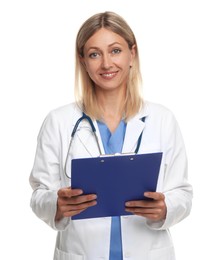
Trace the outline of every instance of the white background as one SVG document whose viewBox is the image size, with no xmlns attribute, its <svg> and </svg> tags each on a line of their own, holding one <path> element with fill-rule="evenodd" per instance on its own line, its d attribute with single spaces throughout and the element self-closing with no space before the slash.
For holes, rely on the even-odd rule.
<svg viewBox="0 0 216 260">
<path fill-rule="evenodd" d="M 215 223 L 216 219 L 215 200 L 215 168 L 216 156 L 215 152 L 216 114 L 215 96 L 216 82 L 216 12 L 215 1 L 205 0 L 201 1 L 183 0 L 179 1 L 157 0 L 111 0 L 107 1 L 85 0 L 74 1 L 70 0 L 36 0 L 2 0 L 0 4 L 0 151 L 0 176 L 1 186 L 0 190 L 1 224 L 1 249 L 4 259 L 52 259 L 56 233 L 33 214 L 29 206 L 31 191 L 28 181 L 34 158 L 37 134 L 44 118 L 50 110 L 73 101 L 74 59 L 74 43 L 77 31 L 81 24 L 90 16 L 97 12 L 108 10 L 117 12 L 126 19 L 134 31 L 138 42 L 144 82 L 144 91 L 146 99 L 163 104 L 171 109 L 176 116 L 182 131 L 187 149 L 189 161 L 189 176 L 194 188 L 194 198 L 192 214 L 185 220 L 171 229 L 176 249 L 177 260 L 208 259 L 216 259 L 215 244 Z"/>
</svg>

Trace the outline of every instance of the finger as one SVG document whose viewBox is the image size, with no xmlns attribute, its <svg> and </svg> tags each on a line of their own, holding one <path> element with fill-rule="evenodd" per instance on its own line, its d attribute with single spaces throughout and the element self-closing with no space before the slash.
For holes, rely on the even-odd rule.
<svg viewBox="0 0 216 260">
<path fill-rule="evenodd" d="M 144 217 L 148 219 L 155 220 L 159 220 L 164 219 L 164 215 L 162 215 L 162 211 L 159 209 L 147 209 L 143 210 L 139 208 L 126 208 L 126 211 L 138 216 Z"/>
<path fill-rule="evenodd" d="M 71 205 L 64 208 L 64 214 L 63 212 L 64 217 L 69 217 L 74 216 L 82 212 L 88 208 L 96 205 L 97 203 L 98 202 L 94 200 L 94 201 L 89 202 L 81 204 L 75 205 Z"/>
<path fill-rule="evenodd" d="M 161 220 L 160 216 L 159 216 L 156 214 L 135 214 L 135 215 L 147 218 L 147 219 L 155 221 L 160 221 Z"/>
<path fill-rule="evenodd" d="M 125 203 L 125 206 L 127 207 L 131 207 L 135 208 L 133 207 L 146 208 L 155 208 L 155 206 L 156 206 L 154 201 L 148 201 L 141 200 L 137 201 L 129 201 Z"/>
<path fill-rule="evenodd" d="M 95 194 L 89 194 L 87 195 L 75 196 L 69 199 L 67 199 L 67 204 L 75 204 L 75 205 L 84 203 L 95 200 L 97 199 L 97 195 Z"/>
<path fill-rule="evenodd" d="M 144 195 L 145 197 L 150 198 L 156 200 L 164 200 L 165 198 L 164 194 L 159 192 L 145 192 Z"/>
<path fill-rule="evenodd" d="M 142 214 L 140 215 L 147 214 L 153 214 L 157 215 L 161 214 L 162 210 L 163 209 L 155 208 L 125 208 L 126 211 L 129 212 L 139 215 Z"/>
<path fill-rule="evenodd" d="M 57 194 L 58 194 L 59 197 L 63 197 L 68 198 L 75 196 L 78 196 L 84 193 L 83 192 L 81 189 L 72 189 L 69 187 L 65 188 L 63 188 L 59 190 Z"/>
<path fill-rule="evenodd" d="M 66 205 L 62 207 L 62 209 L 64 212 L 71 211 L 85 210 L 86 209 L 89 207 L 93 206 L 97 204 L 97 202 L 95 199 L 94 201 L 86 202 L 87 203 L 78 204 Z"/>
</svg>

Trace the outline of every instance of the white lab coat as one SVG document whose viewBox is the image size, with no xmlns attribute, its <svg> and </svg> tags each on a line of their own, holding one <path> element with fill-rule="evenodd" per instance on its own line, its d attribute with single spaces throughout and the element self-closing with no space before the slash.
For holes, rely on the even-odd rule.
<svg viewBox="0 0 216 260">
<path fill-rule="evenodd" d="M 123 249 L 123 260 L 175 260 L 175 255 L 172 240 L 169 232 L 169 228 L 183 219 L 190 213 L 192 197 L 192 187 L 187 181 L 187 160 L 183 140 L 177 123 L 172 113 L 163 106 L 147 102 L 140 113 L 130 120 L 127 125 L 123 148 L 123 152 L 133 152 L 136 146 L 139 135 L 143 130 L 143 135 L 139 153 L 163 152 L 162 163 L 159 176 L 157 191 L 164 193 L 167 207 L 167 216 L 165 221 L 154 222 L 142 217 L 134 216 L 121 216 L 121 225 Z M 109 259 L 110 235 L 111 217 L 83 220 L 72 220 L 69 218 L 65 218 L 58 222 L 53 221 L 56 213 L 57 197 L 57 191 L 62 187 L 70 186 L 70 180 L 64 175 L 63 170 L 70 139 L 71 132 L 77 120 L 81 117 L 82 112 L 76 104 L 71 104 L 52 111 L 47 117 L 44 122 L 38 137 L 38 142 L 34 165 L 30 178 L 30 183 L 34 191 L 32 195 L 31 206 L 35 214 L 58 232 L 54 256 L 54 260 L 90 260 Z M 70 158 L 94 157 L 99 155 L 97 144 L 89 125 L 85 120 L 80 125 L 75 135 L 70 152 L 70 156 L 66 171 L 70 174 Z M 96 121 L 94 122 L 102 151 L 104 151 Z M 146 115 L 145 123 L 139 119 Z"/>
</svg>

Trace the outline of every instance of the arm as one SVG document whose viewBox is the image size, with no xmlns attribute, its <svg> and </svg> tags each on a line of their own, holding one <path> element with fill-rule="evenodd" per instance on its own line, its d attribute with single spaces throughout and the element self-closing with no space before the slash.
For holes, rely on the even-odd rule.
<svg viewBox="0 0 216 260">
<path fill-rule="evenodd" d="M 60 132 L 57 119 L 54 111 L 49 114 L 45 120 L 42 126 L 39 134 L 34 164 L 30 177 L 30 183 L 33 189 L 33 192 L 31 200 L 31 207 L 35 214 L 53 228 L 58 230 L 62 230 L 66 229 L 70 222 L 70 217 L 79 213 L 87 208 L 96 204 L 95 195 L 82 195 L 82 190 L 73 190 L 70 188 L 62 188 L 63 184 L 62 180 L 63 178 L 63 168 L 61 164 L 61 143 Z"/>
<path fill-rule="evenodd" d="M 60 187 L 60 160 L 59 162 L 60 154 L 60 140 L 58 132 L 58 126 L 54 115 L 52 111 L 46 118 L 41 127 L 38 137 L 37 141 L 37 145 L 34 163 L 32 171 L 29 180 L 33 191 L 31 199 L 31 206 L 33 211 L 38 217 L 44 221 L 53 228 L 56 229 L 55 222 L 55 217 L 57 206 L 57 192 Z"/>
<path fill-rule="evenodd" d="M 152 198 L 152 201 L 131 201 L 126 204 L 126 210 L 131 212 L 137 215 L 142 216 L 147 218 L 147 224 L 150 228 L 157 229 L 166 229 L 177 223 L 186 217 L 187 217 L 190 212 L 192 200 L 192 187 L 187 181 L 187 161 L 185 149 L 183 141 L 177 122 L 171 113 L 168 113 L 166 117 L 163 119 L 161 127 L 161 149 L 163 152 L 163 169 L 164 167 L 162 186 L 160 192 L 150 193 L 148 197 Z"/>
<path fill-rule="evenodd" d="M 164 137 L 163 144 L 163 150 L 165 151 L 164 166 L 165 164 L 163 187 L 163 193 L 165 197 L 165 201 L 167 209 L 167 213 L 165 221 L 161 223 L 158 227 L 163 229 L 168 228 L 178 223 L 188 216 L 191 210 L 193 193 L 192 188 L 188 181 L 188 165 L 186 152 L 183 139 L 177 121 L 171 113 L 166 119 L 164 123 L 163 132 Z M 150 226 L 154 227 L 155 225 L 149 221 Z"/>
</svg>

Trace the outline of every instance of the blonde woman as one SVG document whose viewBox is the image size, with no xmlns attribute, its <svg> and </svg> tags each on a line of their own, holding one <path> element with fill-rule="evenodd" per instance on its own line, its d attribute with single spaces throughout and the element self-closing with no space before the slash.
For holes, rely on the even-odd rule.
<svg viewBox="0 0 216 260">
<path fill-rule="evenodd" d="M 54 256 L 54 260 L 95 260 L 99 259 L 116 260 L 128 259 L 137 260 L 175 260 L 175 255 L 172 240 L 168 229 L 182 220 L 190 214 L 192 200 L 192 187 L 187 181 L 187 160 L 183 140 L 177 123 L 172 113 L 163 106 L 145 101 L 142 96 L 142 85 L 139 64 L 138 46 L 132 30 L 123 18 L 112 12 L 103 12 L 90 17 L 81 27 L 77 35 L 76 44 L 76 77 L 75 88 L 76 102 L 57 109 L 50 112 L 43 124 L 38 137 L 38 144 L 34 164 L 30 178 L 30 182 L 33 189 L 31 206 L 36 215 L 58 232 Z M 152 200 L 129 201 L 125 203 L 125 209 L 130 215 L 91 219 L 73 220 L 74 216 L 97 204 L 97 194 L 86 194 L 80 189 L 71 189 L 70 180 L 65 172 L 70 173 L 70 162 L 72 158 L 96 157 L 102 153 L 125 153 L 134 152 L 141 133 L 142 137 L 139 148 L 136 152 L 140 154 L 156 152 L 163 153 L 157 188 L 157 192 L 147 192 L 142 195 Z M 89 119 L 80 121 L 73 139 L 73 143 L 69 146 L 71 133 L 77 122 L 84 114 Z M 92 131 L 92 124 L 95 131 Z"/>
</svg>

